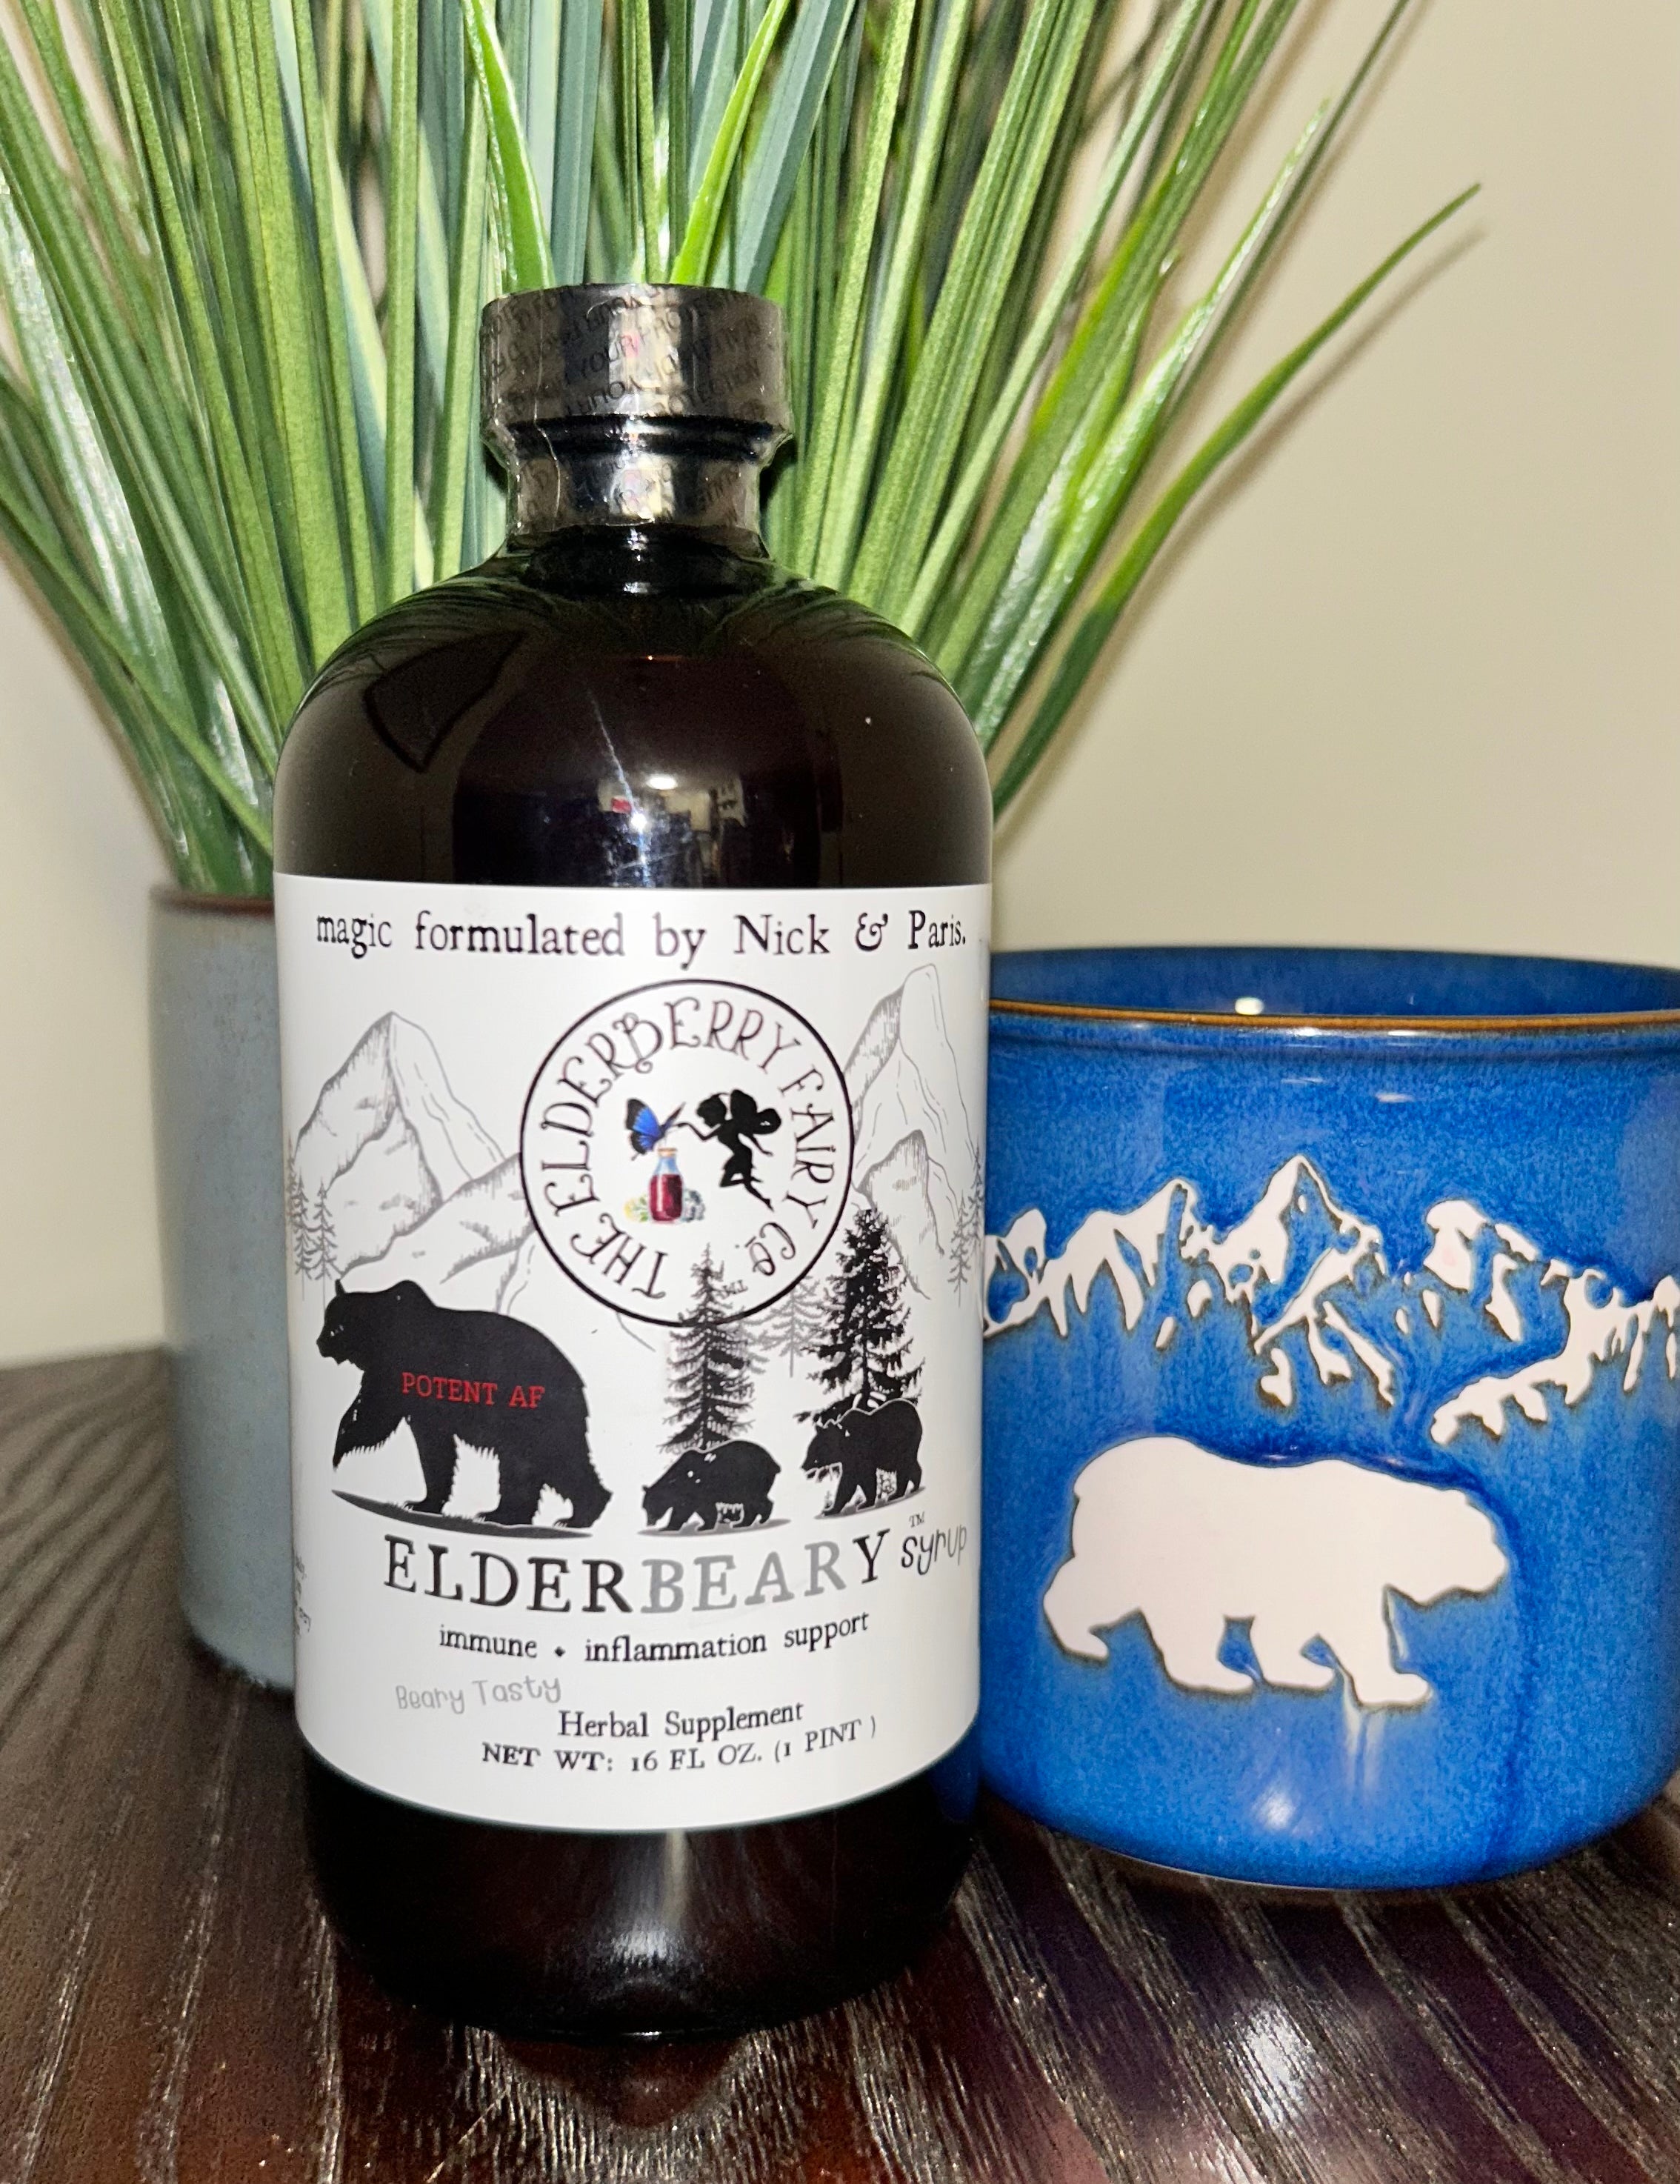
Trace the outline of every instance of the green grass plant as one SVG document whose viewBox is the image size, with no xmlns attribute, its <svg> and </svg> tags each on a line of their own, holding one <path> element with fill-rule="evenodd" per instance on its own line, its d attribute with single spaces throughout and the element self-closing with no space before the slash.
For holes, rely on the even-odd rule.
<svg viewBox="0 0 1680 2184">
<path fill-rule="evenodd" d="M 772 546 L 793 566 L 877 607 L 931 650 L 971 710 L 1004 811 L 1054 745 L 1143 576 L 1198 493 L 1371 294 L 1466 201 L 1458 196 L 1417 227 L 1200 440 L 1192 430 L 1194 390 L 1293 223 L 1408 6 L 1397 0 L 1350 85 L 1315 114 L 1204 293 L 1179 296 L 1176 263 L 1214 212 L 1239 125 L 1260 94 L 1301 0 L 1165 0 L 1148 22 L 1125 0 L 16 0 L 14 36 L 0 47 L 0 532 L 104 701 L 183 886 L 225 894 L 267 889 L 270 787 L 285 728 L 311 676 L 353 629 L 392 600 L 484 558 L 501 536 L 500 490 L 477 445 L 476 326 L 484 300 L 507 289 L 587 279 L 711 281 L 769 292 L 787 312 L 798 432 L 769 502 Z"/>
</svg>

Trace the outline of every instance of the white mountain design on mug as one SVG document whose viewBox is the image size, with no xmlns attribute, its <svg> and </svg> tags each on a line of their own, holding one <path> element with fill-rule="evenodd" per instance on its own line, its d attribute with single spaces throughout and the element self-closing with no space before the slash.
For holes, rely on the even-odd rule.
<svg viewBox="0 0 1680 2184">
<path fill-rule="evenodd" d="M 1585 1400 L 1600 1370 L 1610 1371 L 1630 1396 L 1650 1367 L 1680 1379 L 1680 1282 L 1665 1273 L 1644 1300 L 1630 1300 L 1603 1271 L 1550 1256 L 1519 1229 L 1460 1198 L 1443 1198 L 1426 1213 L 1430 1246 L 1416 1267 L 1393 1273 L 1380 1228 L 1338 1204 L 1310 1159 L 1299 1154 L 1277 1168 L 1254 1209 L 1222 1234 L 1203 1216 L 1196 1185 L 1176 1178 L 1131 1212 L 1092 1212 L 1051 1256 L 1042 1212 L 1029 1208 L 986 1244 L 987 1334 L 997 1338 L 1046 1312 L 1064 1337 L 1105 1276 L 1127 1336 L 1143 1334 L 1160 1354 L 1209 1331 L 1211 1317 L 1238 1313 L 1264 1413 L 1298 1411 L 1307 1376 L 1325 1390 L 1364 1390 L 1378 1416 L 1399 1412 L 1415 1391 L 1427 1390 L 1427 1439 L 1444 1450 L 1471 1421 L 1498 1440 L 1517 1415 L 1536 1427 L 1555 1422 Z"/>
</svg>

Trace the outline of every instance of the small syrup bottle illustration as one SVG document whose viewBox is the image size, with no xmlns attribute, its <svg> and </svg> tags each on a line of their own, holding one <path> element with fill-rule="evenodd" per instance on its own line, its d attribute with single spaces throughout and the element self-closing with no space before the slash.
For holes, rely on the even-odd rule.
<svg viewBox="0 0 1680 2184">
<path fill-rule="evenodd" d="M 648 1185 L 648 1206 L 650 1218 L 656 1223 L 667 1223 L 680 1221 L 682 1213 L 684 1189 L 674 1149 L 667 1147 L 660 1151 L 656 1168 Z"/>
</svg>

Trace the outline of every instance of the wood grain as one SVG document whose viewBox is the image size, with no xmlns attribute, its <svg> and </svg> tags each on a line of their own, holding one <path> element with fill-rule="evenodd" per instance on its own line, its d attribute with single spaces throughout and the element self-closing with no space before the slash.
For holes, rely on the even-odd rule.
<svg viewBox="0 0 1680 2184">
<path fill-rule="evenodd" d="M 520 2047 L 391 2004 L 337 1949 L 311 1903 L 298 1824 L 294 1737 L 286 1706 L 216 1668 L 184 1641 L 174 1608 L 164 1368 L 154 1357 L 123 1356 L 0 1374 L 0 2184 L 1674 2184 L 1680 2176 L 1680 1816 L 1660 1805 L 1614 1840 L 1540 1874 L 1448 1897 L 1283 1899 L 1241 1888 L 1168 1882 L 993 1807 L 956 1912 L 923 1958 L 894 1985 L 830 2015 L 729 2045 L 621 2051 Z"/>
</svg>

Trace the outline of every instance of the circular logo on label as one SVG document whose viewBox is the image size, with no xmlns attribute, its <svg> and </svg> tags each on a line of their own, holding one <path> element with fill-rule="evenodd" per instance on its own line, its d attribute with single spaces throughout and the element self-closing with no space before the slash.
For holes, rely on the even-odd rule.
<svg viewBox="0 0 1680 2184">
<path fill-rule="evenodd" d="M 813 1025 L 784 1002 L 754 989 L 720 981 L 678 978 L 618 996 L 578 1019 L 552 1049 L 532 1081 L 521 1124 L 522 1185 L 538 1235 L 560 1267 L 589 1294 L 629 1317 L 675 1325 L 692 1311 L 701 1262 L 709 1260 L 709 1282 L 722 1284 L 727 1318 L 741 1318 L 775 1301 L 812 1268 L 832 1240 L 844 1207 L 854 1158 L 851 1109 L 840 1065 Z"/>
</svg>

